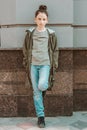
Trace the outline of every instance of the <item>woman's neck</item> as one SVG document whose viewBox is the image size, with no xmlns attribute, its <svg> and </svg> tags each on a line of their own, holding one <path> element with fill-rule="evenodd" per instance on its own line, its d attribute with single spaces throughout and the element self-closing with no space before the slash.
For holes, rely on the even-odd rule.
<svg viewBox="0 0 87 130">
<path fill-rule="evenodd" d="M 36 27 L 37 31 L 42 32 L 40 31 L 45 31 L 46 30 L 45 26 L 44 28 L 41 28 L 37 27 L 37 29 Z"/>
</svg>

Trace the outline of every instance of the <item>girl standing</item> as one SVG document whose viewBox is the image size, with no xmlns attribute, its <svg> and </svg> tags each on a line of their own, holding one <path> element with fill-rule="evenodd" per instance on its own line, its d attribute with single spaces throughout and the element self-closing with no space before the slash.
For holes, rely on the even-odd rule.
<svg viewBox="0 0 87 130">
<path fill-rule="evenodd" d="M 43 5 L 40 5 L 38 10 L 35 13 L 35 21 L 37 26 L 34 28 L 29 28 L 29 30 L 27 30 L 27 33 L 25 37 L 25 40 L 23 48 L 23 53 L 24 57 L 23 59 L 23 63 L 25 66 L 28 73 L 29 81 L 33 89 L 33 94 L 34 104 L 36 112 L 36 114 L 38 118 L 38 125 L 40 128 L 44 128 L 45 126 L 45 117 L 43 99 L 44 97 L 47 89 L 51 88 L 53 85 L 53 80 L 54 72 L 58 67 L 58 52 L 57 39 L 54 31 L 48 28 L 46 28 L 46 24 L 48 23 L 48 17 L 47 6 Z"/>
</svg>

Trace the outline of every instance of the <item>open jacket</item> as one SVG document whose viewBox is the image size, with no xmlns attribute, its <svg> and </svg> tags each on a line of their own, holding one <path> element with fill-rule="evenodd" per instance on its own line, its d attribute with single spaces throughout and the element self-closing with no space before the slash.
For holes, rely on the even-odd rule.
<svg viewBox="0 0 87 130">
<path fill-rule="evenodd" d="M 57 39 L 54 31 L 48 28 L 47 27 L 48 37 L 49 37 L 48 42 L 48 52 L 50 60 L 50 72 L 49 81 L 49 85 L 48 89 L 50 90 L 52 88 L 54 79 L 54 74 L 56 70 L 57 72 L 58 66 L 58 58 L 59 52 L 58 48 Z M 33 39 L 33 33 L 35 29 L 36 28 L 31 28 L 25 32 L 27 32 L 27 33 L 25 37 L 23 48 L 23 57 L 24 55 L 23 60 L 23 65 L 25 66 L 27 74 L 28 74 L 28 77 L 30 85 L 32 85 L 31 80 L 30 72 L 31 66 L 31 59 L 32 53 Z"/>
</svg>

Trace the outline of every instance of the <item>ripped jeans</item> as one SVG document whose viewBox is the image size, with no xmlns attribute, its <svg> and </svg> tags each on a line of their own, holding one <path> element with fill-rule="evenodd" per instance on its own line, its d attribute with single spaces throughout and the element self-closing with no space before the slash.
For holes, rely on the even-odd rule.
<svg viewBox="0 0 87 130">
<path fill-rule="evenodd" d="M 50 65 L 31 65 L 31 79 L 33 90 L 33 96 L 34 104 L 36 112 L 37 117 L 45 116 L 44 111 L 44 107 L 43 100 L 42 91 L 43 91 L 47 90 L 48 86 L 49 75 L 50 71 Z"/>
</svg>

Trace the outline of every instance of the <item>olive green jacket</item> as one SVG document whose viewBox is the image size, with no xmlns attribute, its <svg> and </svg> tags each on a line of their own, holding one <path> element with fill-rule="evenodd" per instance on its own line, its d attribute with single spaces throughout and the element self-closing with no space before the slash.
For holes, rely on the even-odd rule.
<svg viewBox="0 0 87 130">
<path fill-rule="evenodd" d="M 49 38 L 48 41 L 48 52 L 50 60 L 50 72 L 49 81 L 49 85 L 48 89 L 50 90 L 52 88 L 54 79 L 54 74 L 56 70 L 57 72 L 58 68 L 58 58 L 59 52 L 58 48 L 57 39 L 54 31 L 48 28 L 47 29 Z M 28 77 L 30 85 L 32 85 L 31 82 L 30 70 L 31 62 L 32 51 L 33 41 L 32 39 L 34 30 L 35 30 L 35 28 L 31 28 L 25 32 L 27 32 L 27 33 L 25 37 L 23 48 L 23 57 L 24 55 L 23 60 L 23 65 L 25 66 L 27 74 L 28 74 Z"/>
</svg>

